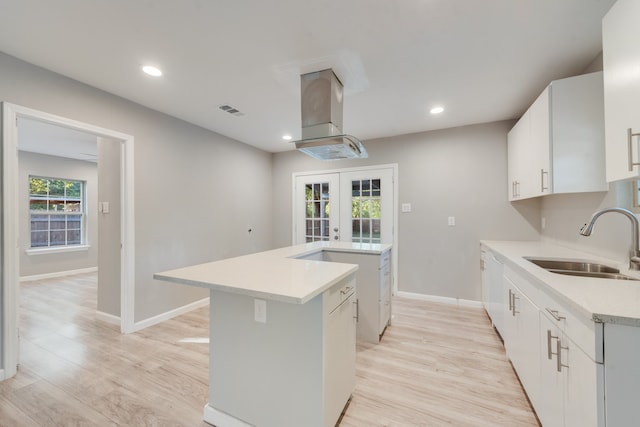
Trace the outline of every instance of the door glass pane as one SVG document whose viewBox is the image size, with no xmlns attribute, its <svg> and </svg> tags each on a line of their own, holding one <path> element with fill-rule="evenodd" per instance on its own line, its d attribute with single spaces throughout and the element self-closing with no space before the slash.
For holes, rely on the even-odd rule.
<svg viewBox="0 0 640 427">
<path fill-rule="evenodd" d="M 381 219 L 381 183 L 380 179 L 352 180 L 352 241 L 366 243 L 381 243 L 380 223 Z"/>
<path fill-rule="evenodd" d="M 305 197 L 306 201 L 305 206 L 305 242 L 311 242 L 321 240 L 329 240 L 330 236 L 329 218 L 330 208 L 329 197 L 330 199 L 330 190 L 328 181 L 321 183 L 310 183 L 305 185 Z"/>
</svg>

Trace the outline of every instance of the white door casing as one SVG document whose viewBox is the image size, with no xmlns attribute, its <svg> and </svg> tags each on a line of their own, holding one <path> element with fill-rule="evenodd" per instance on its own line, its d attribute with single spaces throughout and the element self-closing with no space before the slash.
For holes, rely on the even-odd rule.
<svg viewBox="0 0 640 427">
<path fill-rule="evenodd" d="M 330 197 L 330 236 L 327 240 L 352 242 L 352 181 L 359 180 L 380 179 L 381 185 L 380 213 L 381 225 L 380 235 L 381 243 L 393 245 L 392 256 L 393 294 L 397 292 L 398 251 L 397 230 L 398 219 L 396 213 L 398 209 L 398 168 L 397 164 L 389 164 L 354 168 L 350 168 L 294 173 L 292 177 L 292 244 L 301 244 L 307 242 L 305 212 L 306 208 L 305 185 L 311 183 L 331 182 Z M 339 191 L 334 190 L 334 186 L 339 186 Z"/>
<path fill-rule="evenodd" d="M 16 375 L 19 356 L 18 312 L 19 292 L 19 278 L 18 193 L 18 134 L 17 121 L 19 117 L 40 121 L 81 131 L 116 140 L 122 143 L 120 179 L 121 191 L 121 241 L 122 245 L 121 260 L 121 333 L 133 332 L 134 326 L 134 280 L 135 276 L 134 259 L 134 158 L 133 136 L 13 104 L 2 102 L 2 182 L 2 221 L 1 252 L 2 271 L 0 278 L 4 296 L 2 303 L 2 355 L 3 365 L 0 371 L 0 381 Z"/>
</svg>

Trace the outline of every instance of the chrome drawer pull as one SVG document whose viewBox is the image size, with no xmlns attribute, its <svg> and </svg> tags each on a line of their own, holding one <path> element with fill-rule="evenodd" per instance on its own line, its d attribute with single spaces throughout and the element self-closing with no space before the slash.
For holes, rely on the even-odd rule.
<svg viewBox="0 0 640 427">
<path fill-rule="evenodd" d="M 548 359 L 551 360 L 553 355 L 557 354 L 558 353 L 553 353 L 551 349 L 551 340 L 554 339 L 558 339 L 558 337 L 551 334 L 551 330 L 547 330 L 547 335 L 548 355 Z"/>
<path fill-rule="evenodd" d="M 341 295 L 345 295 L 349 293 L 353 290 L 353 288 L 352 286 L 348 286 L 340 290 Z"/>
<path fill-rule="evenodd" d="M 557 321 L 564 320 L 566 320 L 566 317 L 562 316 L 560 316 L 558 310 L 552 310 L 548 308 L 546 308 L 546 311 L 550 314 L 551 314 L 553 318 Z"/>
<path fill-rule="evenodd" d="M 558 340 L 556 344 L 557 358 L 557 372 L 562 372 L 562 368 L 565 367 L 565 368 L 569 368 L 569 366 L 562 363 L 561 353 L 562 349 L 567 350 L 568 350 L 568 347 L 563 347 L 560 340 Z"/>
</svg>

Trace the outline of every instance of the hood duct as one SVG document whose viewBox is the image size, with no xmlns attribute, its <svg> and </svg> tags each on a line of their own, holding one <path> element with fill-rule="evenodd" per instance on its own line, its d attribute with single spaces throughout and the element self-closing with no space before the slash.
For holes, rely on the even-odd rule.
<svg viewBox="0 0 640 427">
<path fill-rule="evenodd" d="M 308 155 L 320 160 L 333 160 L 353 158 L 368 158 L 367 152 L 359 139 L 353 136 L 342 133 L 343 91 L 343 86 L 331 69 L 324 70 L 301 75 L 301 105 L 302 139 L 295 142 L 296 148 Z"/>
</svg>

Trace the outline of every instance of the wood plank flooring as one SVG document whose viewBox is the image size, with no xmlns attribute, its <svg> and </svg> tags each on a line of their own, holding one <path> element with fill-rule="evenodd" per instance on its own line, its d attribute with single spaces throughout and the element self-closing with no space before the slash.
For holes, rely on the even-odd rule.
<svg viewBox="0 0 640 427">
<path fill-rule="evenodd" d="M 96 274 L 83 274 L 64 278 L 27 282 L 21 285 L 20 329 L 21 335 L 21 362 L 18 375 L 0 383 L 0 426 L 208 426 L 202 420 L 202 411 L 207 399 L 208 379 L 208 344 L 199 340 L 208 336 L 208 308 L 203 308 L 133 334 L 121 335 L 117 327 L 95 320 L 96 298 Z M 352 400 L 341 422 L 341 427 L 366 426 L 534 426 L 539 425 L 505 356 L 503 347 L 483 310 L 394 298 L 394 325 L 388 329 L 380 345 L 359 344 L 357 356 L 357 383 Z"/>
</svg>

